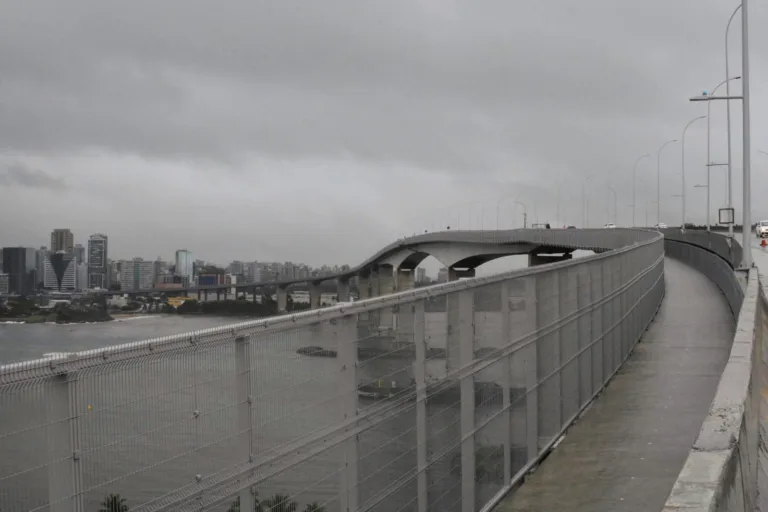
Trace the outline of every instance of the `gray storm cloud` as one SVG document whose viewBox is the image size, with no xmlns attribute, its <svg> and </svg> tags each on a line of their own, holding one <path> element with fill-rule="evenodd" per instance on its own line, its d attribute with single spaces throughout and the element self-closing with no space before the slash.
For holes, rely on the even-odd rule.
<svg viewBox="0 0 768 512">
<path fill-rule="evenodd" d="M 655 213 L 655 150 L 666 140 L 679 137 L 683 124 L 703 111 L 686 98 L 717 83 L 723 73 L 722 32 L 733 5 L 712 0 L 650 1 L 632 4 L 606 0 L 487 1 L 297 2 L 173 0 L 119 4 L 90 0 L 74 0 L 65 10 L 59 2 L 11 0 L 0 21 L 0 147 L 30 169 L 47 168 L 50 188 L 66 177 L 68 213 L 83 232 L 125 230 L 123 252 L 143 244 L 161 244 L 150 252 L 169 252 L 204 230 L 218 239 L 210 257 L 255 257 L 268 246 L 274 257 L 355 261 L 405 223 L 409 230 L 461 218 L 459 202 L 485 201 L 476 224 L 495 224 L 495 209 L 516 216 L 501 198 L 523 195 L 540 217 L 553 221 L 557 210 L 570 224 L 581 219 L 581 182 L 594 174 L 588 198 L 595 225 L 607 221 L 607 182 L 619 191 L 619 221 L 629 221 L 632 161 L 643 152 L 654 156 L 641 167 L 641 201 Z M 274 211 L 268 222 L 253 221 L 248 239 L 241 236 L 243 222 L 226 225 L 221 209 L 202 208 L 160 239 L 145 233 L 162 228 L 151 219 L 175 214 L 169 193 L 195 205 L 205 201 L 218 186 L 248 218 L 260 219 Z M 680 147 L 671 147 L 664 155 L 662 219 L 672 224 L 679 215 Z M 689 131 L 687 166 L 691 185 L 704 179 L 703 126 Z M 724 152 L 724 113 L 713 107 L 713 154 L 720 160 Z M 135 210 L 130 215 L 145 231 L 123 227 L 123 209 L 139 202 L 153 205 L 153 214 Z M 703 196 L 691 188 L 691 219 L 703 220 Z M 100 203 L 103 225 L 90 227 L 87 204 Z M 754 30 L 755 64 L 759 63 L 768 36 Z M 761 106 L 760 68 L 756 64 L 755 109 Z M 21 183 L 8 172 L 0 176 L 1 184 Z M 285 204 L 314 204 L 312 214 Z M 362 240 L 339 242 L 356 233 L 366 233 Z M 768 14 L 755 9 L 756 27 Z M 13 210 L 15 198 L 10 197 L 0 208 Z M 203 175 L 215 177 L 205 188 L 200 184 Z M 323 232 L 319 239 L 300 231 Z M 755 133 L 764 130 L 756 116 Z M 163 175 L 162 188 L 152 181 Z M 737 107 L 733 126 L 741 122 Z"/>
</svg>

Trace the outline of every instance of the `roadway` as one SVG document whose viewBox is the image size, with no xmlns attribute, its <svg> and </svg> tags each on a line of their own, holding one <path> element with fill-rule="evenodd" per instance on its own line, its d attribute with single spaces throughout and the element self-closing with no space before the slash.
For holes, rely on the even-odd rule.
<svg viewBox="0 0 768 512">
<path fill-rule="evenodd" d="M 662 509 L 706 416 L 728 357 L 735 327 L 735 323 L 723 295 L 707 277 L 681 262 L 667 258 L 665 262 L 666 296 L 656 317 L 636 348 L 603 393 L 567 433 L 562 442 L 526 480 L 522 486 L 508 495 L 496 508 L 495 512 L 547 512 L 559 510 L 591 512 L 614 511 L 657 511 Z"/>
</svg>

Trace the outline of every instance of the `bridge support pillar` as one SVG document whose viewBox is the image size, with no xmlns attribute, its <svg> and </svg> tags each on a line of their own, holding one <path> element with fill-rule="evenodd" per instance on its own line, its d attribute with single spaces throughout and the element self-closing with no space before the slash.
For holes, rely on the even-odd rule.
<svg viewBox="0 0 768 512">
<path fill-rule="evenodd" d="M 371 297 L 370 288 L 370 284 L 371 278 L 370 274 L 366 275 L 360 274 L 358 277 L 358 296 L 359 300 L 366 300 Z M 368 329 L 370 326 L 370 313 L 366 312 L 361 312 L 358 316 L 358 324 L 364 329 Z"/>
<path fill-rule="evenodd" d="M 378 273 L 379 281 L 379 296 L 389 295 L 396 292 L 395 269 L 391 266 L 381 266 Z M 380 314 L 379 327 L 382 329 L 393 329 L 395 326 L 395 318 L 393 308 L 390 306 L 380 310 Z"/>
<path fill-rule="evenodd" d="M 309 293 L 310 309 L 319 309 L 321 306 L 321 297 L 320 288 L 318 284 L 314 283 L 309 283 Z"/>
<path fill-rule="evenodd" d="M 376 268 L 371 271 L 369 282 L 370 282 L 370 297 L 372 298 L 379 297 L 380 293 L 379 281 L 380 269 Z M 381 314 L 381 310 L 372 310 L 368 312 L 368 324 L 369 328 L 375 330 L 381 325 L 380 320 Z"/>
<path fill-rule="evenodd" d="M 397 269 L 397 280 L 396 285 L 398 293 L 399 292 L 410 290 L 414 288 L 414 275 L 415 271 L 411 270 Z"/>
<path fill-rule="evenodd" d="M 339 278 L 337 281 L 337 302 L 348 302 L 350 299 L 350 284 L 348 279 L 343 279 Z"/>
<path fill-rule="evenodd" d="M 359 300 L 365 300 L 370 298 L 370 275 L 359 275 L 358 280 L 358 296 Z"/>
<path fill-rule="evenodd" d="M 200 302 L 202 297 L 201 295 L 201 291 L 199 289 L 197 292 L 197 298 L 198 302 Z"/>
<path fill-rule="evenodd" d="M 337 320 L 335 332 L 337 344 L 338 387 L 341 403 L 341 414 L 340 421 L 346 424 L 346 432 L 353 430 L 358 426 L 354 420 L 357 416 L 358 406 L 357 345 L 357 320 L 356 315 L 348 315 Z M 342 443 L 341 466 L 341 478 L 339 494 L 340 511 L 350 511 L 357 510 L 359 505 L 358 466 L 358 444 L 357 435 L 350 435 L 348 439 Z"/>
<path fill-rule="evenodd" d="M 395 327 L 397 331 L 397 341 L 402 342 L 409 343 L 413 341 L 414 333 L 413 326 L 414 322 L 413 313 L 413 308 L 411 304 L 406 304 L 397 308 L 394 321 Z M 414 288 L 413 270 L 407 270 L 397 269 L 396 282 L 397 292 L 401 292 L 410 290 Z"/>
<path fill-rule="evenodd" d="M 450 281 L 455 281 L 461 278 L 471 278 L 475 277 L 475 269 L 461 269 L 449 268 L 448 276 Z"/>
<path fill-rule="evenodd" d="M 208 290 L 205 290 L 204 293 L 204 298 L 207 303 L 208 300 Z"/>
<path fill-rule="evenodd" d="M 221 299 L 221 291 L 217 289 L 216 292 L 217 301 L 220 301 Z"/>
<path fill-rule="evenodd" d="M 287 311 L 287 301 L 288 295 L 286 287 L 277 286 L 276 293 L 277 307 L 278 313 L 283 313 Z"/>
<path fill-rule="evenodd" d="M 542 254 L 529 253 L 528 258 L 528 266 L 531 267 L 546 264 L 569 260 L 573 257 L 571 253 L 564 254 L 560 255 Z"/>
</svg>

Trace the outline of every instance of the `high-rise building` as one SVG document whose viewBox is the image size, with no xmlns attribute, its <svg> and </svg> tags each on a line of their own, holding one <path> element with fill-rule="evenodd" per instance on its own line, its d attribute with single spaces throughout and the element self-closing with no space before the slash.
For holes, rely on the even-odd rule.
<svg viewBox="0 0 768 512">
<path fill-rule="evenodd" d="M 73 233 L 68 229 L 54 229 L 51 234 L 50 250 L 53 252 L 57 252 L 62 251 L 68 253 L 72 253 L 74 249 Z"/>
<path fill-rule="evenodd" d="M 40 286 L 44 279 L 45 273 L 44 261 L 47 256 L 49 252 L 47 246 L 41 246 L 39 250 L 36 251 L 36 288 Z"/>
<path fill-rule="evenodd" d="M 83 263 L 76 264 L 76 290 L 86 290 L 89 286 L 89 279 L 88 268 L 87 264 L 83 262 Z"/>
<path fill-rule="evenodd" d="M 52 252 L 45 258 L 44 263 L 45 270 L 44 283 L 44 288 L 60 291 L 74 291 L 76 288 L 76 266 L 73 254 L 61 250 L 56 252 Z"/>
<path fill-rule="evenodd" d="M 108 289 L 110 284 L 109 279 L 108 244 L 108 237 L 103 234 L 94 234 L 89 237 L 88 246 L 88 288 Z"/>
<path fill-rule="evenodd" d="M 415 282 L 418 283 L 425 283 L 426 281 L 426 269 L 423 267 L 418 267 L 416 270 L 416 278 Z"/>
<path fill-rule="evenodd" d="M 153 288 L 155 283 L 155 262 L 151 261 L 145 261 L 141 258 L 135 258 L 131 260 L 124 260 L 120 262 L 120 280 L 121 290 L 133 290 Z"/>
<path fill-rule="evenodd" d="M 9 294 L 30 295 L 34 293 L 36 289 L 37 280 L 36 263 L 36 254 L 34 248 L 15 247 L 7 247 L 2 249 L 2 272 L 8 274 L 9 286 Z"/>
<path fill-rule="evenodd" d="M 191 252 L 186 249 L 176 250 L 175 259 L 175 275 L 185 278 L 191 281 L 193 276 L 194 271 L 193 264 L 194 260 Z"/>
<path fill-rule="evenodd" d="M 86 255 L 84 246 L 81 244 L 75 244 L 73 249 L 73 253 L 75 257 L 75 261 L 77 265 L 79 265 L 86 262 Z"/>
<path fill-rule="evenodd" d="M 9 276 L 8 274 L 4 273 L 0 273 L 0 295 L 7 294 L 9 294 L 10 289 Z"/>
</svg>

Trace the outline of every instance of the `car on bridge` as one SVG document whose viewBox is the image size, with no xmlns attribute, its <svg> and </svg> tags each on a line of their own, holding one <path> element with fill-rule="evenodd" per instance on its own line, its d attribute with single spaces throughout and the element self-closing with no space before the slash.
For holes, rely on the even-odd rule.
<svg viewBox="0 0 768 512">
<path fill-rule="evenodd" d="M 768 234 L 768 220 L 762 220 L 757 223 L 755 230 L 756 237 L 761 238 L 765 238 Z"/>
<path fill-rule="evenodd" d="M 606 229 L 614 229 L 617 227 L 615 223 L 608 223 L 603 227 Z"/>
<path fill-rule="evenodd" d="M 665 223 L 661 222 L 655 224 L 654 228 L 657 229 L 667 229 L 668 227 Z"/>
</svg>

